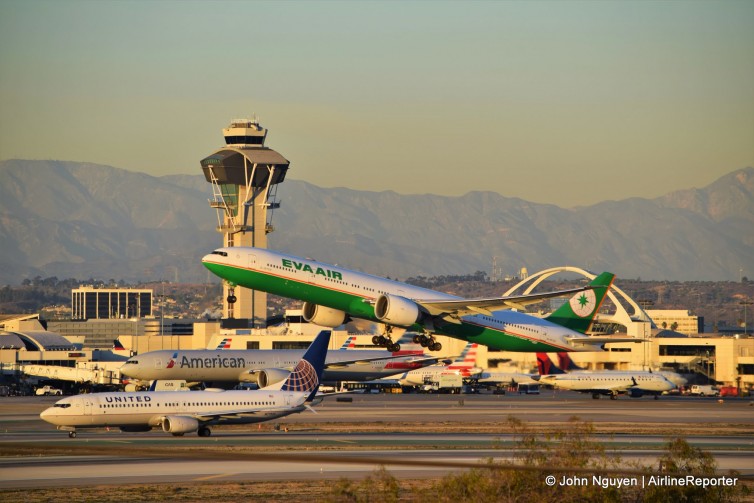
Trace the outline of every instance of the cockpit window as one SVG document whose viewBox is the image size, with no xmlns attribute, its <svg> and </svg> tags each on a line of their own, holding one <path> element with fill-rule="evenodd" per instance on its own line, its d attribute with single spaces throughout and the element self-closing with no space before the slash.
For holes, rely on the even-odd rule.
<svg viewBox="0 0 754 503">
<path fill-rule="evenodd" d="M 227 252 L 225 252 L 220 250 L 216 250 L 210 253 L 212 254 L 216 254 L 222 256 L 227 257 Z"/>
<path fill-rule="evenodd" d="M 125 365 L 132 364 L 138 364 L 138 360 L 129 360 L 125 362 Z"/>
<path fill-rule="evenodd" d="M 64 408 L 68 408 L 72 405 L 69 403 L 57 403 L 53 405 L 55 406 L 54 407 Z"/>
</svg>

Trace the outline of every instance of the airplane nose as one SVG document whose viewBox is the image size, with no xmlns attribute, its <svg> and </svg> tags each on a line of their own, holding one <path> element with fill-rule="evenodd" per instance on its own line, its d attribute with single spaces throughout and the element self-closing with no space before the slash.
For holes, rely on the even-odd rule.
<svg viewBox="0 0 754 503">
<path fill-rule="evenodd" d="M 46 409 L 40 413 L 40 418 L 45 421 L 50 422 L 50 417 L 52 414 L 52 409 L 51 407 Z"/>
</svg>

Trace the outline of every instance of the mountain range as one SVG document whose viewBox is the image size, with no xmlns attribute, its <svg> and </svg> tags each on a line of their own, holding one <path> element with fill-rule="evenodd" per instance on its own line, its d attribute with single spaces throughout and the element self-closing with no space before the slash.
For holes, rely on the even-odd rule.
<svg viewBox="0 0 754 503">
<path fill-rule="evenodd" d="M 568 209 L 480 191 L 456 197 L 360 191 L 343 188 L 322 188 L 290 177 L 278 187 L 277 195 L 282 204 L 271 216 L 276 231 L 268 236 L 271 248 L 393 278 L 491 272 L 493 257 L 503 274 L 515 274 L 524 266 L 531 272 L 555 266 L 576 265 L 596 272 L 609 269 L 620 277 L 668 280 L 734 280 L 754 270 L 754 167 L 728 173 L 707 187 L 676 191 L 655 199 L 633 198 Z M 185 282 L 206 282 L 209 277 L 200 262 L 201 256 L 221 245 L 221 236 L 214 229 L 218 219 L 208 203 L 212 189 L 201 174 L 156 177 L 103 165 L 63 161 L 8 160 L 0 162 L 0 284 L 19 284 L 24 278 L 45 277 L 137 281 L 161 279 Z"/>
</svg>

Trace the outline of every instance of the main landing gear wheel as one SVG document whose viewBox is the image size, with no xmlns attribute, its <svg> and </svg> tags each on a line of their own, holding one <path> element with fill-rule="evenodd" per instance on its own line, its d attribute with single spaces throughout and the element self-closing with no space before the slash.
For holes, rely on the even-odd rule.
<svg viewBox="0 0 754 503">
<path fill-rule="evenodd" d="M 592 398 L 596 400 L 596 399 L 600 399 L 600 395 L 597 393 L 593 393 Z"/>
<path fill-rule="evenodd" d="M 376 335 L 372 337 L 372 343 L 377 346 L 381 346 L 386 348 L 387 350 L 392 352 L 396 352 L 400 351 L 400 346 L 398 343 L 394 343 L 390 337 L 386 337 L 382 335 Z"/>
<path fill-rule="evenodd" d="M 435 340 L 434 336 L 429 336 L 423 334 L 419 335 L 415 335 L 413 338 L 413 341 L 419 344 L 423 347 L 425 347 L 431 351 L 439 351 L 443 348 L 441 344 Z"/>
<path fill-rule="evenodd" d="M 236 303 L 237 299 L 237 298 L 234 293 L 234 288 L 233 290 L 232 288 L 228 290 L 228 295 L 226 299 L 228 304 L 232 304 Z"/>
<path fill-rule="evenodd" d="M 68 433 L 69 438 L 76 438 L 77 435 L 75 431 L 72 431 Z"/>
<path fill-rule="evenodd" d="M 209 427 L 203 426 L 198 429 L 198 436 L 203 437 L 207 437 L 211 436 L 211 430 Z"/>
</svg>

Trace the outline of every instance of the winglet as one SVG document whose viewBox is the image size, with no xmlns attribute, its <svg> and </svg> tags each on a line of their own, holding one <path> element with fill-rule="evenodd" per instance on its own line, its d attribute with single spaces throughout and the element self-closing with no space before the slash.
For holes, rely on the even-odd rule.
<svg viewBox="0 0 754 503">
<path fill-rule="evenodd" d="M 280 389 L 284 391 L 305 392 L 311 392 L 307 400 L 311 400 L 316 393 L 322 378 L 324 370 L 327 351 L 330 340 L 331 332 L 323 329 L 316 337 L 304 354 L 302 358 L 288 377 L 283 383 Z"/>
<path fill-rule="evenodd" d="M 589 290 L 577 293 L 550 315 L 546 319 L 552 322 L 578 332 L 585 333 L 589 330 L 600 307 L 615 277 L 612 273 L 604 272 L 591 281 Z"/>
</svg>

